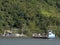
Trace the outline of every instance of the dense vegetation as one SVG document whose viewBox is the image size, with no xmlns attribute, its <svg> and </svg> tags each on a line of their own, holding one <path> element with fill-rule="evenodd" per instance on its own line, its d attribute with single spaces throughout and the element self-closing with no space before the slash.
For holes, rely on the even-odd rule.
<svg viewBox="0 0 60 45">
<path fill-rule="evenodd" d="M 60 28 L 60 0 L 0 0 L 0 33 L 1 33 L 5 30 L 9 29 L 14 28 L 18 29 L 18 31 L 20 34 L 23 28 L 23 32 L 26 34 L 31 34 L 37 32 L 35 33 L 40 33 L 44 32 L 47 33 L 47 30 L 52 29 L 53 30 L 58 34 L 59 34 Z"/>
</svg>

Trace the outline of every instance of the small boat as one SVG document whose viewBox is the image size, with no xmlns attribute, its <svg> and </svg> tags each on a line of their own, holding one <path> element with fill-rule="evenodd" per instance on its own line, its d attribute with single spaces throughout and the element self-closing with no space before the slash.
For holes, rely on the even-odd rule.
<svg viewBox="0 0 60 45">
<path fill-rule="evenodd" d="M 55 38 L 56 37 L 55 34 L 51 33 L 53 32 L 51 30 L 48 34 L 48 38 L 51 39 Z"/>
</svg>

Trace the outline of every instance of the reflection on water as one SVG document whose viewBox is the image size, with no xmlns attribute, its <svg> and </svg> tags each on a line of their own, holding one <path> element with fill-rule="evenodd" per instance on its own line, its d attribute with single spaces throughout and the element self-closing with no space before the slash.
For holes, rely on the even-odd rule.
<svg viewBox="0 0 60 45">
<path fill-rule="evenodd" d="M 60 45 L 60 39 L 39 39 L 27 38 L 0 38 L 0 45 Z"/>
</svg>

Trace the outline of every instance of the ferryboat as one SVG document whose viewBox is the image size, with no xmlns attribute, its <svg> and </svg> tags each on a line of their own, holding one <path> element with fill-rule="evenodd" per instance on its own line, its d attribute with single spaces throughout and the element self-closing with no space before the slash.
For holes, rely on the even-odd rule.
<svg viewBox="0 0 60 45">
<path fill-rule="evenodd" d="M 55 37 L 56 37 L 54 33 L 53 34 L 51 30 L 50 32 L 49 30 L 48 35 L 43 35 L 35 33 L 31 36 L 33 36 L 33 38 L 37 38 L 46 39 L 55 39 Z"/>
</svg>

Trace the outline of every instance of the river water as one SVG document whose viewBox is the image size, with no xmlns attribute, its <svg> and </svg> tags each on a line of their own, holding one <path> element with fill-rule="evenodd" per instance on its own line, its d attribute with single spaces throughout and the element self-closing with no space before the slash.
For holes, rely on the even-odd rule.
<svg viewBox="0 0 60 45">
<path fill-rule="evenodd" d="M 60 39 L 40 39 L 28 38 L 0 38 L 0 45 L 60 45 Z"/>
</svg>

